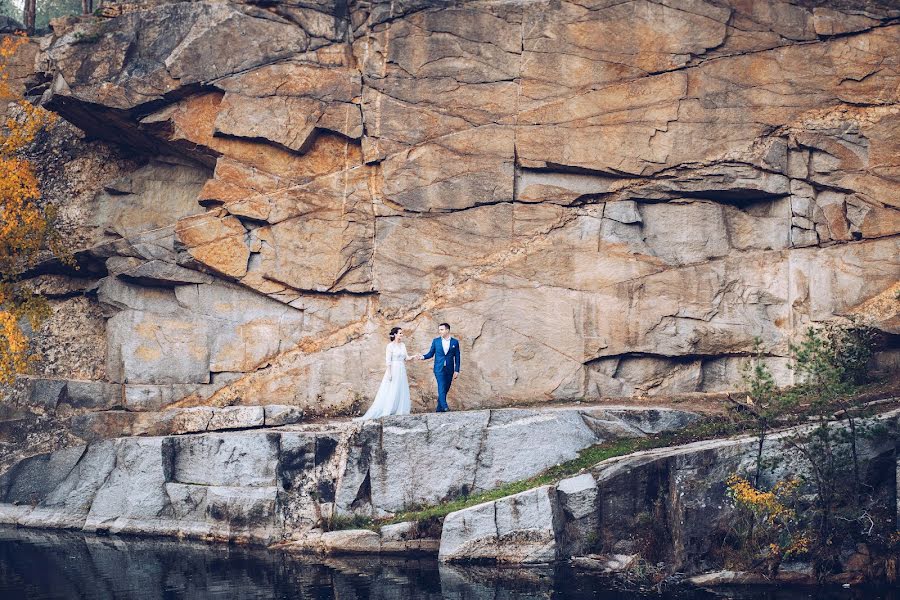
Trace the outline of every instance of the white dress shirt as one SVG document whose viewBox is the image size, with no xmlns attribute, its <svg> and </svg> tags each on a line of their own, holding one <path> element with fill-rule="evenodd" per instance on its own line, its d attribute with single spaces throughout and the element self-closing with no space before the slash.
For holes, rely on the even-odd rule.
<svg viewBox="0 0 900 600">
<path fill-rule="evenodd" d="M 450 339 L 449 337 L 447 338 L 441 338 L 442 347 L 445 355 L 448 354 L 450 346 Z"/>
</svg>

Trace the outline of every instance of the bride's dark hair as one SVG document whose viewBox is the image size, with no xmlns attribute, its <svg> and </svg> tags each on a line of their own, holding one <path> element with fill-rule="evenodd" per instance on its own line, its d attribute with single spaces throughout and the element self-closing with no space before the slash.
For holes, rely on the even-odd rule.
<svg viewBox="0 0 900 600">
<path fill-rule="evenodd" d="M 394 341 L 397 333 L 403 328 L 399 327 L 393 327 L 390 331 L 389 337 L 391 341 Z"/>
</svg>

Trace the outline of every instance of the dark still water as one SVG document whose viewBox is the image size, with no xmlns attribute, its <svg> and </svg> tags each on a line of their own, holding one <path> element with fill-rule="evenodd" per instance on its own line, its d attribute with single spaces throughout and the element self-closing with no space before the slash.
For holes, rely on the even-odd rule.
<svg viewBox="0 0 900 600">
<path fill-rule="evenodd" d="M 723 594 L 695 591 L 656 595 L 617 591 L 605 579 L 564 566 L 542 569 L 459 568 L 439 565 L 433 560 L 376 559 L 359 558 L 349 559 L 311 560 L 267 550 L 168 540 L 88 536 L 83 534 L 0 528 L 0 600 L 33 599 L 117 599 L 296 598 L 349 600 L 362 599 L 405 600 L 409 599 L 498 600 L 526 599 L 619 600 L 655 599 L 704 600 L 719 598 L 763 598 L 771 600 L 832 599 L 900 600 L 896 591 L 854 590 L 732 590 Z"/>
</svg>

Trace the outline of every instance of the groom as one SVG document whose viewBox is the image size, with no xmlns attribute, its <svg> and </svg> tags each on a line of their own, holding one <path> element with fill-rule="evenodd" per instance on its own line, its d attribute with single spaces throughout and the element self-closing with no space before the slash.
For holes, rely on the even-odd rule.
<svg viewBox="0 0 900 600">
<path fill-rule="evenodd" d="M 438 391 L 438 402 L 436 412 L 446 412 L 450 410 L 446 402 L 446 396 L 454 379 L 459 375 L 461 355 L 458 340 L 450 336 L 450 325 L 442 322 L 439 327 L 439 336 L 433 340 L 429 351 L 420 357 L 421 360 L 427 360 L 434 357 L 434 374 L 437 381 Z"/>
</svg>

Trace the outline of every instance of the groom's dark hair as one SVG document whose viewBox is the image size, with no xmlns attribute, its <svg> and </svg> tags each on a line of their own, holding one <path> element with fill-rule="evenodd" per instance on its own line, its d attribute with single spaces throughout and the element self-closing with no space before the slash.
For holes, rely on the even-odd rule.
<svg viewBox="0 0 900 600">
<path fill-rule="evenodd" d="M 444 327 L 449 331 L 451 330 L 450 325 L 447 323 L 442 323 L 438 326 L 440 327 Z"/>
</svg>

